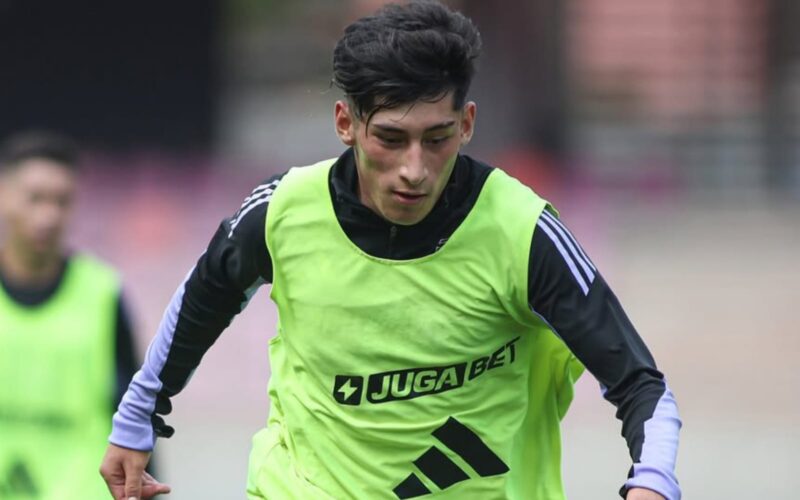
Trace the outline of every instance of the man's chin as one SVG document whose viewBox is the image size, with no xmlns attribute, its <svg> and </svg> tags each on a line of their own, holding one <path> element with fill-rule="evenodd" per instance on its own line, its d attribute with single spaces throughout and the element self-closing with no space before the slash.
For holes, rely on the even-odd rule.
<svg viewBox="0 0 800 500">
<path fill-rule="evenodd" d="M 415 225 L 424 219 L 428 212 L 418 212 L 410 213 L 402 211 L 393 211 L 389 213 L 385 212 L 381 216 L 391 223 L 396 225 L 407 226 Z"/>
<path fill-rule="evenodd" d="M 48 260 L 59 254 L 59 250 L 60 244 L 56 241 L 49 241 L 42 241 L 32 242 L 28 249 L 29 256 L 32 260 L 37 261 Z"/>
</svg>

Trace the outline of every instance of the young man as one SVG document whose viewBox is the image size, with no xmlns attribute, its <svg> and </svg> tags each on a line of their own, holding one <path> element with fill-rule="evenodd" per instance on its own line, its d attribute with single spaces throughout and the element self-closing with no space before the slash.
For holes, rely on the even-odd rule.
<svg viewBox="0 0 800 500">
<path fill-rule="evenodd" d="M 616 406 L 634 464 L 620 494 L 631 500 L 680 498 L 674 469 L 680 423 L 675 402 L 653 360 L 602 277 L 552 207 L 514 179 L 458 152 L 473 136 L 477 105 L 465 100 L 480 47 L 479 33 L 468 19 L 434 2 L 413 2 L 403 6 L 390 6 L 349 26 L 334 52 L 334 80 L 347 97 L 335 104 L 335 130 L 348 149 L 340 158 L 290 170 L 257 186 L 233 217 L 224 221 L 202 257 L 175 294 L 141 371 L 136 375 L 114 419 L 110 445 L 101 469 L 115 498 L 149 497 L 165 487 L 141 474 L 157 437 L 173 434 L 162 418 L 205 352 L 262 283 L 270 283 L 281 323 L 271 345 L 270 417 L 267 428 L 254 437 L 247 490 L 249 498 L 465 498 L 562 499 L 559 422 L 571 400 L 573 381 L 583 370 L 575 355 L 601 383 L 605 397 Z"/>
<path fill-rule="evenodd" d="M 0 215 L 5 233 L 0 243 L 0 413 L 0 499 L 35 498 L 46 499 L 100 498 L 107 489 L 93 472 L 94 464 L 103 456 L 111 417 L 135 370 L 130 329 L 116 272 L 89 256 L 70 252 L 64 245 L 64 234 L 75 196 L 77 159 L 76 147 L 68 140 L 51 134 L 27 133 L 11 137 L 0 146 Z"/>
</svg>

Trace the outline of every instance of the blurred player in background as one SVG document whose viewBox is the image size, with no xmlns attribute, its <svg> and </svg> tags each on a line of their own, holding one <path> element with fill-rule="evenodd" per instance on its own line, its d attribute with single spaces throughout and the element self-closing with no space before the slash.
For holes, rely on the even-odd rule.
<svg viewBox="0 0 800 500">
<path fill-rule="evenodd" d="M 259 184 L 232 218 L 224 221 L 208 248 L 174 296 L 141 370 L 137 373 L 116 414 L 109 447 L 101 469 L 116 499 L 148 497 L 165 487 L 141 473 L 158 436 L 169 437 L 173 431 L 162 419 L 205 353 L 261 284 L 270 283 L 280 319 L 277 336 L 271 343 L 270 415 L 268 426 L 254 437 L 247 491 L 250 499 L 369 498 L 499 498 L 551 500 L 564 498 L 560 469 L 560 421 L 571 400 L 573 382 L 584 366 L 600 381 L 605 398 L 616 406 L 633 463 L 620 494 L 629 500 L 675 500 L 681 497 L 674 471 L 680 423 L 675 402 L 647 349 L 599 272 L 549 204 L 500 170 L 458 153 L 473 135 L 477 106 L 466 99 L 481 41 L 471 21 L 433 1 L 387 7 L 350 25 L 334 50 L 334 82 L 347 96 L 335 105 L 335 131 L 348 149 L 338 158 L 291 170 Z"/>
<path fill-rule="evenodd" d="M 65 246 L 64 235 L 75 199 L 79 151 L 69 139 L 48 133 L 29 132 L 12 136 L 0 145 L 0 219 L 4 229 L 0 245 L 0 499 L 94 499 L 107 497 L 106 487 L 94 472 L 105 447 L 110 418 L 135 370 L 131 329 L 115 271 L 90 256 L 72 251 Z"/>
</svg>

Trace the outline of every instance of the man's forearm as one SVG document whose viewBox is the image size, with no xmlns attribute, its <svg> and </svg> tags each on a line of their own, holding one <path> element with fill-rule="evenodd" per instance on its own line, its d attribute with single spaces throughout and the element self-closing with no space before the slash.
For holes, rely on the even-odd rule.
<svg viewBox="0 0 800 500">
<path fill-rule="evenodd" d="M 159 376 L 166 362 L 174 337 L 186 286 L 185 281 L 175 293 L 163 317 L 156 336 L 148 348 L 142 367 L 134 376 L 113 418 L 112 432 L 109 439 L 111 443 L 127 448 L 144 451 L 152 450 L 155 443 L 156 433 L 152 423 L 157 397 L 163 386 Z"/>
</svg>

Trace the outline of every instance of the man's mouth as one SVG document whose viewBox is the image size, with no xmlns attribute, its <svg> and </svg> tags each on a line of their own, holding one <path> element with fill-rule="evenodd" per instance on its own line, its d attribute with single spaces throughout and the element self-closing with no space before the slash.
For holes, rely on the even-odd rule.
<svg viewBox="0 0 800 500">
<path fill-rule="evenodd" d="M 396 190 L 392 192 L 395 200 L 403 204 L 410 205 L 416 204 L 422 201 L 427 195 L 423 193 L 412 192 L 406 191 L 398 191 Z"/>
</svg>

